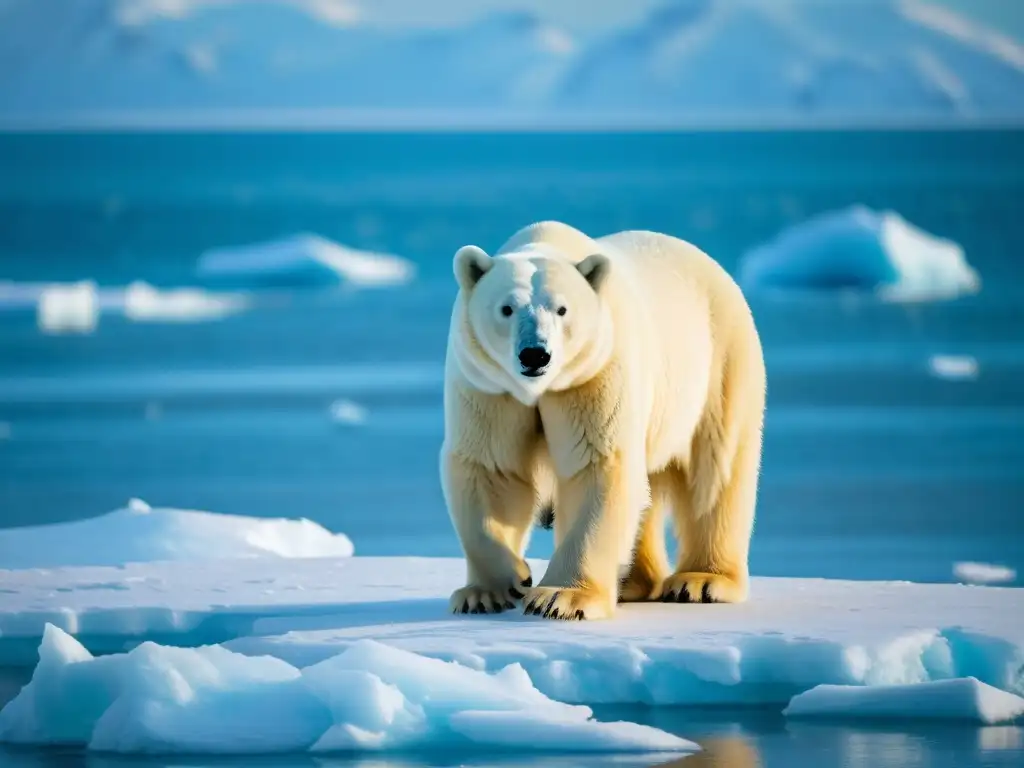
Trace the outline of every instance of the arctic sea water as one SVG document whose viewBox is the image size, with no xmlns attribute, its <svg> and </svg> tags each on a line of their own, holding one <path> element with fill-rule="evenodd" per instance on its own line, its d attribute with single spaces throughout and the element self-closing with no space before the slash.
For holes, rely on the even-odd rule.
<svg viewBox="0 0 1024 768">
<path fill-rule="evenodd" d="M 596 234 L 627 228 L 655 229 L 693 240 L 734 272 L 742 252 L 817 213 L 858 203 L 897 211 L 917 226 L 961 243 L 982 279 L 981 293 L 950 302 L 887 303 L 850 291 L 751 295 L 769 369 L 769 411 L 752 569 L 756 574 L 955 582 L 955 562 L 990 563 L 1023 572 L 1024 430 L 1024 137 L 1015 131 L 715 134 L 297 134 L 0 135 L 0 281 L 94 279 L 106 286 L 142 279 L 163 286 L 196 284 L 195 260 L 206 249 L 312 232 L 358 248 L 398 254 L 416 263 L 416 279 L 404 286 L 361 291 L 263 285 L 252 309 L 222 320 L 193 324 L 140 324 L 106 313 L 92 335 L 42 335 L 32 311 L 0 311 L 0 527 L 80 519 L 121 507 L 133 496 L 161 505 L 261 516 L 307 516 L 352 538 L 357 554 L 458 555 L 437 484 L 437 450 L 441 437 L 440 368 L 454 287 L 449 263 L 456 248 L 471 241 L 491 250 L 524 222 L 556 217 Z M 722 765 L 1011 765 L 1024 758 L 1021 728 L 794 726 L 772 711 L 629 710 L 602 714 L 649 723 L 717 747 Z M 4 765 L 102 765 L 107 759 L 46 752 L 0 753 Z M 514 758 L 453 758 L 454 764 L 511 764 Z M 550 555 L 550 534 L 537 534 L 530 555 Z M 270 760 L 273 765 L 334 764 L 329 758 Z M 451 764 L 443 755 L 417 764 Z"/>
</svg>

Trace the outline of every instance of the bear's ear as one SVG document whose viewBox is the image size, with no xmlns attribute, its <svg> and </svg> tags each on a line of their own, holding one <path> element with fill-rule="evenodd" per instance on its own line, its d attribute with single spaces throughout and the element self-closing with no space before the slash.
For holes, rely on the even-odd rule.
<svg viewBox="0 0 1024 768">
<path fill-rule="evenodd" d="M 491 267 L 493 262 L 490 256 L 476 245 L 466 245 L 458 250 L 454 258 L 454 273 L 460 287 L 467 291 L 471 290 L 482 277 Z"/>
<path fill-rule="evenodd" d="M 601 253 L 595 253 L 585 258 L 576 265 L 579 272 L 588 282 L 596 293 L 600 288 L 610 270 L 611 266 L 609 259 Z"/>
</svg>

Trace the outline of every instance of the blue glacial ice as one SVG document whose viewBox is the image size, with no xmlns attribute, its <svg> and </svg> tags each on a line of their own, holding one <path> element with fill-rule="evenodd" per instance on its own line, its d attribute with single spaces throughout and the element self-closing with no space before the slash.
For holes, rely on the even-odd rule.
<svg viewBox="0 0 1024 768">
<path fill-rule="evenodd" d="M 126 653 L 95 658 L 69 634 L 48 624 L 39 651 L 41 657 L 32 679 L 0 713 L 0 741 L 22 744 L 59 744 L 117 753 L 193 753 L 248 754 L 279 752 L 372 752 L 407 749 L 497 749 L 584 752 L 693 752 L 699 748 L 693 743 L 654 728 L 626 722 L 604 723 L 594 721 L 589 707 L 559 703 L 538 692 L 521 666 L 511 664 L 493 675 L 362 639 L 336 656 L 301 670 L 277 658 L 237 654 L 220 646 L 181 648 L 144 643 Z"/>
<path fill-rule="evenodd" d="M 934 236 L 916 227 L 892 211 L 877 212 L 862 206 L 853 207 L 820 215 L 780 233 L 776 238 L 745 253 L 740 261 L 738 279 L 744 289 L 855 290 L 874 291 L 884 298 L 895 300 L 926 300 L 943 299 L 976 292 L 981 286 L 980 276 L 967 261 L 963 249 L 952 241 Z"/>
</svg>

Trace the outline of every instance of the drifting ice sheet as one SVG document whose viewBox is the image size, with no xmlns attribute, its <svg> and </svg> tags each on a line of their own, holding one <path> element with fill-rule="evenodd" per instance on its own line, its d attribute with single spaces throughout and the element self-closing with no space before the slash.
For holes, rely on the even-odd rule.
<svg viewBox="0 0 1024 768">
<path fill-rule="evenodd" d="M 1013 582 L 1016 578 L 1016 571 L 1006 566 L 975 562 L 957 562 L 953 568 L 954 574 L 961 582 L 973 584 L 1000 584 Z"/>
<path fill-rule="evenodd" d="M 746 288 L 854 289 L 877 290 L 883 297 L 901 300 L 922 300 L 948 298 L 978 291 L 981 279 L 967 261 L 962 248 L 954 242 L 936 237 L 910 224 L 893 211 L 877 212 L 862 206 L 854 207 L 821 215 L 781 233 L 776 239 L 745 254 L 740 263 L 738 280 Z"/>
<path fill-rule="evenodd" d="M 193 561 L 264 556 L 288 558 L 346 557 L 353 553 L 352 543 L 345 535 L 332 533 L 311 520 L 267 519 L 165 508 L 152 508 L 142 500 L 132 499 L 126 507 L 97 517 L 73 522 L 0 530 L 0 561 L 6 568 L 38 568 L 59 566 L 114 565 L 132 562 L 167 561 Z"/>
<path fill-rule="evenodd" d="M 910 685 L 967 676 L 1017 695 L 1024 695 L 1024 623 L 1024 589 L 795 579 L 753 579 L 751 601 L 743 605 L 624 605 L 614 620 L 565 624 L 511 612 L 496 616 L 452 616 L 446 611 L 449 593 L 464 582 L 464 563 L 456 558 L 354 558 L 278 561 L 215 561 L 191 564 L 187 570 L 164 562 L 121 567 L 0 572 L 0 664 L 31 664 L 47 621 L 74 634 L 93 652 L 120 651 L 144 639 L 191 645 L 218 643 L 246 655 L 275 657 L 301 668 L 324 661 L 367 639 L 491 673 L 518 662 L 537 689 L 552 699 L 571 703 L 762 704 L 783 707 L 793 696 L 823 684 L 863 686 Z M 535 578 L 545 564 L 531 562 Z"/>
<path fill-rule="evenodd" d="M 407 749 L 484 747 L 523 750 L 603 752 L 693 752 L 697 745 L 654 728 L 625 722 L 603 724 L 592 720 L 590 708 L 557 703 L 540 693 L 517 664 L 491 675 L 364 640 L 332 658 L 301 670 L 275 658 L 243 656 L 216 645 L 188 650 L 145 643 L 124 654 L 94 658 L 71 636 L 48 624 L 40 649 L 40 661 L 29 684 L 0 713 L 0 740 L 15 743 L 76 745 L 104 751 L 128 753 L 254 753 L 312 751 L 377 751 Z"/>
<path fill-rule="evenodd" d="M 181 288 L 169 290 L 160 290 L 144 282 L 138 281 L 131 284 L 125 289 L 123 298 L 124 312 L 127 318 L 136 322 L 193 322 L 220 319 L 242 311 L 248 306 L 248 298 L 240 295 L 218 294 L 192 288 Z"/>
<path fill-rule="evenodd" d="M 26 283 L 0 282 L 0 311 L 15 311 L 36 310 L 38 327 L 46 333 L 91 332 L 95 330 L 103 314 L 120 313 L 133 322 L 150 323 L 172 322 L 179 323 L 218 320 L 245 310 L 250 306 L 250 297 L 240 293 L 218 293 L 190 287 L 161 289 L 140 280 L 123 287 L 115 286 L 98 287 L 92 280 L 78 283 Z"/>
<path fill-rule="evenodd" d="M 415 271 L 413 263 L 396 256 L 355 250 L 313 234 L 301 234 L 265 243 L 212 249 L 200 256 L 197 269 L 200 276 L 207 280 L 248 287 L 322 285 L 342 283 L 364 287 L 404 284 L 413 278 Z"/>
<path fill-rule="evenodd" d="M 975 721 L 986 725 L 1012 721 L 1024 714 L 1024 699 L 980 682 L 974 678 L 968 677 L 908 685 L 884 686 L 874 688 L 850 686 L 822 685 L 794 697 L 784 711 L 785 715 L 792 717 L 935 719 Z"/>
</svg>

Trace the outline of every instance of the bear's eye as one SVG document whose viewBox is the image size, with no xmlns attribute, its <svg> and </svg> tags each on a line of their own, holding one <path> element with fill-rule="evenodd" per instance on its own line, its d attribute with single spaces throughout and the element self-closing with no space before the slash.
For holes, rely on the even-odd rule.
<svg viewBox="0 0 1024 768">
<path fill-rule="evenodd" d="M 567 312 L 567 308 L 564 306 L 562 306 L 558 308 L 557 313 L 559 316 L 565 316 Z"/>
<path fill-rule="evenodd" d="M 513 314 L 513 308 L 509 305 L 503 305 L 501 309 L 502 316 L 509 317 Z"/>
</svg>

